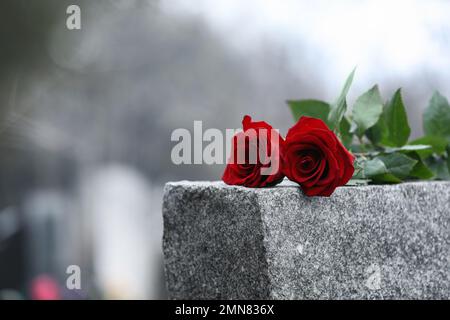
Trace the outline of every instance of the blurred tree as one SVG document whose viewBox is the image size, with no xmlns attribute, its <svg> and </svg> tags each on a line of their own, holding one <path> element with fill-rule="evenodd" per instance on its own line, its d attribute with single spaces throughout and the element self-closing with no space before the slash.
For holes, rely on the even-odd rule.
<svg viewBox="0 0 450 320">
<path fill-rule="evenodd" d="M 0 5 L 0 39 L 1 43 L 0 58 L 0 206 L 16 201 L 23 187 L 33 183 L 34 170 L 31 164 L 30 151 L 22 148 L 17 143 L 21 133 L 16 130 L 17 122 L 26 122 L 29 116 L 31 106 L 23 103 L 21 98 L 24 91 L 28 90 L 39 73 L 45 73 L 51 63 L 47 53 L 48 36 L 57 21 L 64 18 L 65 6 L 68 1 L 46 0 L 35 1 L 19 0 L 1 0 Z"/>
</svg>

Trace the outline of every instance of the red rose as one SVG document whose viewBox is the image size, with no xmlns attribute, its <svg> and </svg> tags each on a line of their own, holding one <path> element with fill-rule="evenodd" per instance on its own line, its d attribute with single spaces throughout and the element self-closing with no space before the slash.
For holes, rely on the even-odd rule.
<svg viewBox="0 0 450 320">
<path fill-rule="evenodd" d="M 230 185 L 242 185 L 248 187 L 263 187 L 275 185 L 283 180 L 284 176 L 282 172 L 281 163 L 280 150 L 284 141 L 278 133 L 270 125 L 263 121 L 257 122 L 253 122 L 250 116 L 246 115 L 243 119 L 243 131 L 234 136 L 232 142 L 232 152 L 222 178 L 224 182 Z"/>
<path fill-rule="evenodd" d="M 353 164 L 354 158 L 352 154 L 348 152 L 336 136 L 327 126 L 322 120 L 303 116 L 299 120 L 288 132 L 283 150 L 283 170 L 285 175 L 291 180 L 299 183 L 302 189 L 307 196 L 330 196 L 334 191 L 336 187 L 344 185 L 350 180 L 354 172 L 354 168 Z"/>
</svg>

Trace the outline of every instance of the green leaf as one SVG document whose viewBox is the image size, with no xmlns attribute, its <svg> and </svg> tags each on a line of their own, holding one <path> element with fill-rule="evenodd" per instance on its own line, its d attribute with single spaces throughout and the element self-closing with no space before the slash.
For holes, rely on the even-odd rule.
<svg viewBox="0 0 450 320">
<path fill-rule="evenodd" d="M 387 173 L 387 169 L 383 161 L 377 158 L 372 159 L 366 162 L 363 168 L 363 176 L 366 177 L 370 177 L 382 174 Z"/>
<path fill-rule="evenodd" d="M 450 145 L 448 145 L 447 148 L 447 163 L 448 171 L 450 174 Z"/>
<path fill-rule="evenodd" d="M 410 176 L 414 177 L 419 179 L 426 180 L 434 178 L 435 174 L 422 162 L 424 161 L 419 160 L 417 164 L 415 165 L 410 174 Z"/>
<path fill-rule="evenodd" d="M 387 136 L 387 129 L 386 122 L 383 116 L 381 116 L 378 121 L 373 127 L 369 128 L 366 132 L 366 137 L 375 145 L 379 145 L 382 140 Z"/>
<path fill-rule="evenodd" d="M 430 157 L 425 160 L 426 165 L 432 170 L 436 177 L 436 179 L 443 180 L 450 180 L 450 170 L 448 164 L 448 158 L 446 162 L 446 160 L 442 158 L 437 159 L 433 157 Z"/>
<path fill-rule="evenodd" d="M 308 100 L 293 100 L 287 101 L 295 120 L 296 122 L 302 116 L 307 116 L 320 119 L 327 123 L 328 119 L 328 116 L 330 108 L 329 104 L 325 102 L 317 100 L 310 99 Z"/>
<path fill-rule="evenodd" d="M 347 109 L 346 98 L 353 79 L 356 67 L 350 74 L 347 78 L 343 88 L 339 96 L 335 102 L 331 105 L 330 112 L 328 116 L 328 122 L 331 130 L 335 130 L 340 123 Z"/>
<path fill-rule="evenodd" d="M 356 99 L 352 112 L 352 118 L 357 127 L 356 130 L 356 134 L 360 137 L 362 137 L 365 131 L 375 125 L 378 121 L 383 111 L 383 102 L 377 85 L 376 85 Z"/>
<path fill-rule="evenodd" d="M 410 144 L 399 147 L 393 147 L 395 148 L 389 147 L 385 148 L 384 151 L 386 153 L 391 153 L 405 151 L 422 151 L 431 149 L 433 148 L 429 145 L 418 145 L 420 144 L 414 145 L 408 145 Z"/>
<path fill-rule="evenodd" d="M 379 154 L 381 152 L 373 149 L 373 145 L 372 145 L 369 143 L 360 143 L 358 144 L 352 144 L 351 147 L 351 151 L 355 153 L 362 153 L 369 156 L 375 156 Z"/>
<path fill-rule="evenodd" d="M 423 159 L 427 158 L 428 157 L 434 153 L 434 154 L 438 155 L 442 155 L 445 151 L 445 149 L 448 143 L 445 138 L 440 137 L 436 136 L 424 136 L 420 138 L 413 141 L 408 144 L 411 145 L 428 145 L 432 147 L 424 150 L 422 150 L 418 151 L 419 156 Z"/>
<path fill-rule="evenodd" d="M 385 164 L 388 172 L 393 175 L 399 179 L 403 179 L 407 177 L 410 173 L 415 165 L 416 165 L 418 161 L 411 158 L 403 154 L 399 153 L 394 153 L 386 155 L 377 157 Z"/>
<path fill-rule="evenodd" d="M 384 118 L 387 129 L 387 135 L 383 137 L 381 141 L 384 145 L 396 147 L 400 147 L 406 144 L 408 140 L 411 130 L 409 126 L 406 112 L 401 95 L 401 89 L 398 89 L 395 93 L 393 97 L 385 107 L 383 113 Z"/>
<path fill-rule="evenodd" d="M 423 115 L 423 125 L 425 133 L 428 135 L 443 137 L 450 141 L 450 106 L 446 98 L 436 91 L 433 95 L 430 101 L 428 106 Z"/>
<path fill-rule="evenodd" d="M 355 173 L 352 178 L 358 180 L 366 180 L 372 177 L 383 174 L 387 172 L 386 165 L 385 167 L 384 162 L 377 158 L 372 159 L 368 159 L 360 157 L 357 157 L 354 164 L 355 166 Z"/>
<path fill-rule="evenodd" d="M 417 162 L 416 164 L 413 168 L 410 173 L 410 176 L 416 178 L 425 180 L 434 178 L 435 174 L 431 170 L 422 160 L 420 156 L 417 152 L 412 152 L 408 153 L 408 156 L 418 161 Z"/>
<path fill-rule="evenodd" d="M 353 135 L 354 134 L 350 133 L 350 123 L 346 117 L 344 116 L 340 124 L 340 129 L 339 131 L 340 135 L 339 135 L 342 142 L 347 149 L 350 149 L 353 139 Z"/>
<path fill-rule="evenodd" d="M 384 174 L 372 177 L 373 182 L 378 183 L 400 183 L 403 181 L 392 174 L 388 173 L 385 174 Z"/>
</svg>

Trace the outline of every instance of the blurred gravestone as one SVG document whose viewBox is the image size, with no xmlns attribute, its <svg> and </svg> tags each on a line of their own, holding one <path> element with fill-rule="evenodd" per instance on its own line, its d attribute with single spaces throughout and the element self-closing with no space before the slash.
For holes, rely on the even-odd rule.
<svg viewBox="0 0 450 320">
<path fill-rule="evenodd" d="M 112 165 L 93 170 L 86 174 L 81 185 L 81 199 L 83 214 L 91 243 L 95 277 L 106 298 L 131 299 L 150 299 L 160 298 L 160 281 L 162 265 L 160 250 L 161 242 L 161 223 L 157 223 L 153 217 L 156 216 L 160 217 L 158 208 L 153 215 L 152 190 L 144 176 L 130 167 L 119 165 Z"/>
</svg>

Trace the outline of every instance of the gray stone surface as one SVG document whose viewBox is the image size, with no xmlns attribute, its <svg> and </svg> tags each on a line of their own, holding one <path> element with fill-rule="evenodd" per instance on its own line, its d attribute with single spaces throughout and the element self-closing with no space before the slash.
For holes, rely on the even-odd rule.
<svg viewBox="0 0 450 320">
<path fill-rule="evenodd" d="M 163 247 L 165 259 L 166 282 L 170 297 L 176 299 L 424 299 L 450 299 L 450 182 L 421 182 L 379 186 L 341 187 L 329 198 L 306 198 L 297 186 L 285 181 L 275 188 L 255 189 L 226 185 L 221 182 L 191 182 L 183 181 L 166 184 L 163 207 L 164 225 Z"/>
</svg>

